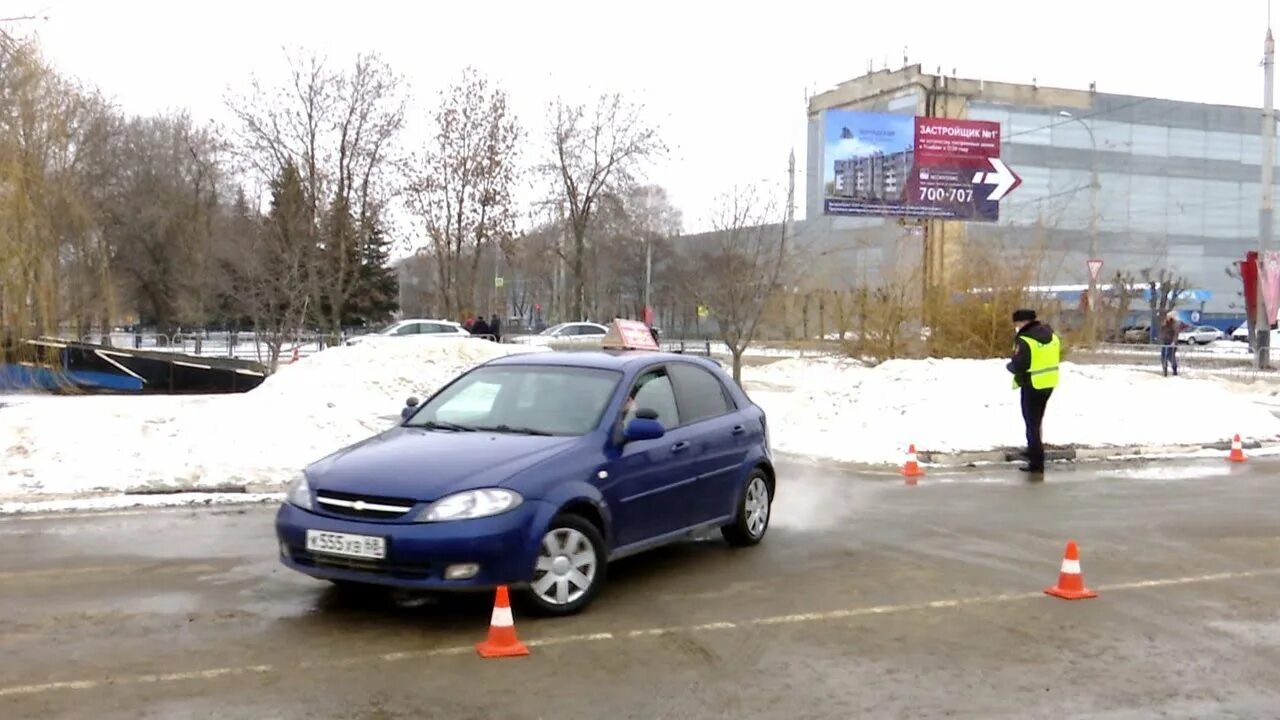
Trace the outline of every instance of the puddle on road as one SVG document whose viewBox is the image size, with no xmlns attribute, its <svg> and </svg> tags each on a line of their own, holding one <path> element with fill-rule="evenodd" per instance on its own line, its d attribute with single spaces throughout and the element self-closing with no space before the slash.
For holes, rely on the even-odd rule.
<svg viewBox="0 0 1280 720">
<path fill-rule="evenodd" d="M 1214 621 L 1207 624 L 1216 629 L 1235 636 L 1251 645 L 1257 645 L 1280 646 L 1280 622 Z"/>
<path fill-rule="evenodd" d="M 1146 480 L 1185 480 L 1215 478 L 1228 476 L 1233 472 L 1233 468 L 1226 465 L 1219 466 L 1199 465 L 1174 465 L 1163 464 L 1127 469 L 1109 469 L 1099 474 L 1107 477 Z"/>
</svg>

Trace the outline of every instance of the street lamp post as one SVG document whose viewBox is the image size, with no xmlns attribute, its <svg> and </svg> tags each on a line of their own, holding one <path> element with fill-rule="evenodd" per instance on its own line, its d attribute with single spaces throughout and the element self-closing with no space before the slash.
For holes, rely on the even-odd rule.
<svg viewBox="0 0 1280 720">
<path fill-rule="evenodd" d="M 1060 111 L 1060 116 L 1068 118 L 1077 122 L 1085 129 L 1090 139 L 1091 146 L 1090 213 L 1089 233 L 1090 233 L 1089 260 L 1098 258 L 1097 227 L 1098 220 L 1097 203 L 1099 184 L 1097 168 L 1097 147 L 1095 135 L 1091 127 L 1080 118 L 1066 111 Z M 1089 311 L 1086 320 L 1086 332 L 1090 342 L 1096 341 L 1096 316 L 1099 298 L 1098 285 L 1091 270 L 1090 270 L 1088 291 Z"/>
</svg>

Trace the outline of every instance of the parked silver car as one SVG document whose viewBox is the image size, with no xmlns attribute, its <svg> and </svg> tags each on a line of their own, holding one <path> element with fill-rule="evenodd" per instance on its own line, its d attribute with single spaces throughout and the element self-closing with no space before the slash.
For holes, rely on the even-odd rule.
<svg viewBox="0 0 1280 720">
<path fill-rule="evenodd" d="M 346 340 L 345 345 L 354 345 L 371 338 L 378 338 L 412 336 L 418 337 L 425 336 L 444 338 L 454 337 L 459 338 L 472 336 L 460 323 L 439 319 L 405 319 L 390 325 L 375 333 L 353 337 Z"/>
</svg>

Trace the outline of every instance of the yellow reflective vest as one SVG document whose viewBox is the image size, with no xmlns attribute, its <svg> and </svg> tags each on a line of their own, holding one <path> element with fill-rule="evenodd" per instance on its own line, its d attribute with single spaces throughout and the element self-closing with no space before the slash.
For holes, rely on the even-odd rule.
<svg viewBox="0 0 1280 720">
<path fill-rule="evenodd" d="M 1021 335 L 1017 337 L 1028 345 L 1031 357 L 1028 374 L 1030 378 L 1032 388 L 1040 390 L 1054 388 L 1058 385 L 1061 348 L 1060 338 L 1054 333 L 1049 343 L 1041 343 L 1029 337 Z M 1013 379 L 1013 385 L 1015 389 L 1019 388 L 1017 374 Z"/>
</svg>

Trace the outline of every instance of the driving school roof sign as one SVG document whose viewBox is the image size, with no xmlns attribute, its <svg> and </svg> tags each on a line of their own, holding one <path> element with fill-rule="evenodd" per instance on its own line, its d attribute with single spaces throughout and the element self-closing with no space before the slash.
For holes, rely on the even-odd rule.
<svg viewBox="0 0 1280 720">
<path fill-rule="evenodd" d="M 639 321 L 623 319 L 615 319 L 611 324 L 601 346 L 606 349 L 645 350 L 658 350 L 659 348 L 648 326 Z"/>
<path fill-rule="evenodd" d="M 1000 159 L 1000 125 L 996 122 L 963 120 L 844 110 L 830 110 L 823 112 L 823 152 L 824 214 L 840 216 L 884 216 L 996 222 L 999 218 L 999 201 L 1018 187 L 1022 180 Z"/>
</svg>

